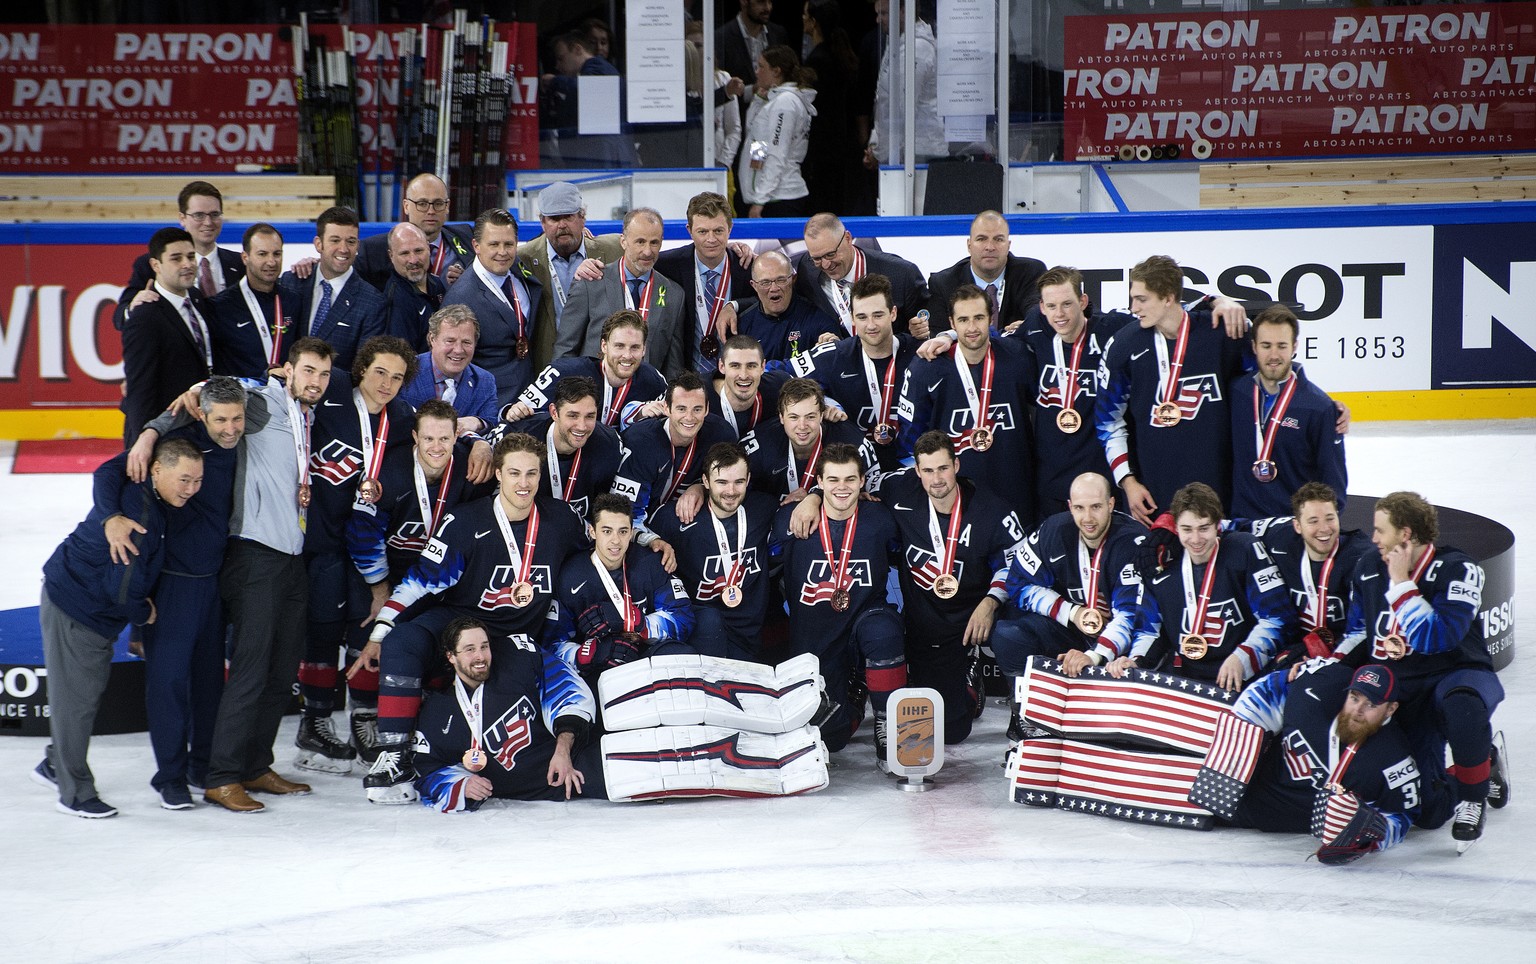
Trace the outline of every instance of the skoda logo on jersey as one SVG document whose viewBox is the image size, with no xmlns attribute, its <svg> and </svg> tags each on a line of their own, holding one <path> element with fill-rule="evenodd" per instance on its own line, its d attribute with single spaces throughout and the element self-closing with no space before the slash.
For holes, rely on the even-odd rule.
<svg viewBox="0 0 1536 964">
<path fill-rule="evenodd" d="M 333 440 L 311 455 L 311 474 L 320 478 L 333 485 L 340 485 L 351 479 L 362 467 L 362 454 L 360 450 L 340 440 Z"/>
<path fill-rule="evenodd" d="M 486 749 L 504 770 L 511 771 L 515 766 L 516 756 L 532 742 L 532 722 L 535 717 L 535 708 L 527 696 L 523 696 L 486 730 Z"/>
<path fill-rule="evenodd" d="M 706 558 L 702 569 L 701 578 L 706 582 L 722 579 L 727 575 L 727 569 L 723 557 L 717 553 Z M 757 547 L 744 547 L 741 557 L 745 573 L 750 574 L 762 573 Z"/>
<path fill-rule="evenodd" d="M 482 594 L 479 601 L 480 608 L 490 610 L 501 608 L 512 608 L 512 587 L 517 583 L 517 571 L 510 565 L 500 565 L 495 568 L 490 579 L 490 586 Z M 533 565 L 529 574 L 529 580 L 536 592 L 547 595 L 553 593 L 552 577 L 550 567 L 542 565 Z"/>
<path fill-rule="evenodd" d="M 1011 404 L 1005 402 L 992 405 L 989 410 L 989 425 L 994 432 L 1008 431 L 1017 427 Z M 951 409 L 948 432 L 952 436 L 958 436 L 974 427 L 974 423 L 970 407 Z"/>
<path fill-rule="evenodd" d="M 1215 374 L 1188 375 L 1180 379 L 1178 395 L 1176 399 L 1183 419 L 1192 419 L 1196 418 L 1207 400 L 1219 403 L 1223 398 L 1220 381 Z M 1149 424 L 1155 427 L 1160 426 L 1155 417 L 1156 406 L 1164 400 L 1160 391 L 1158 397 L 1148 411 Z"/>
</svg>

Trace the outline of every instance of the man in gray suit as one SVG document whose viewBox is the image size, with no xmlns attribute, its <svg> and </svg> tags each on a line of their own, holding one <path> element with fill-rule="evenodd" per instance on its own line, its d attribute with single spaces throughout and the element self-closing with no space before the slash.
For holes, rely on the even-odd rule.
<svg viewBox="0 0 1536 964">
<path fill-rule="evenodd" d="M 563 312 L 554 349 L 554 358 L 599 355 L 602 324 L 614 312 L 627 308 L 638 311 L 647 321 L 646 361 L 670 378 L 689 368 L 684 315 L 689 307 L 680 284 L 653 270 L 662 244 L 663 223 L 659 212 L 649 208 L 635 208 L 626 215 L 620 241 L 622 256 L 617 263 L 606 265 L 600 281 L 575 281 Z"/>
<path fill-rule="evenodd" d="M 545 292 L 539 304 L 531 349 L 534 371 L 540 371 L 552 361 L 555 338 L 564 307 L 576 281 L 575 272 L 586 258 L 594 258 L 606 265 L 616 262 L 622 254 L 617 235 L 608 234 L 589 239 L 585 232 L 586 208 L 579 188 L 567 182 L 555 182 L 542 189 L 538 199 L 541 234 L 519 245 L 518 260 L 530 270 Z"/>
</svg>

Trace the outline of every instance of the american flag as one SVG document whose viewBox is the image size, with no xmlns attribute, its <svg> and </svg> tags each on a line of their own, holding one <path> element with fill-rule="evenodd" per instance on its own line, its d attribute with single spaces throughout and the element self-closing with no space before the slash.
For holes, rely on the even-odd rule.
<svg viewBox="0 0 1536 964">
<path fill-rule="evenodd" d="M 1229 712 L 1218 719 L 1215 735 L 1202 767 L 1189 795 L 1190 802 L 1218 814 L 1227 819 L 1232 819 L 1254 771 L 1261 753 L 1265 734 L 1262 728 L 1242 720 Z"/>
<path fill-rule="evenodd" d="M 1012 798 L 1018 803 L 1094 814 L 1128 821 L 1193 829 L 1209 829 L 1210 813 L 1188 802 L 1189 791 L 1201 767 L 1198 761 L 1183 755 L 1130 750 L 1072 740 L 1026 739 L 1011 753 L 1008 771 Z"/>
<path fill-rule="evenodd" d="M 1310 825 L 1311 834 L 1326 843 L 1337 843 L 1360 809 L 1360 799 L 1350 791 L 1334 792 L 1324 788 L 1316 794 Z"/>
<path fill-rule="evenodd" d="M 1203 756 L 1211 744 L 1217 722 L 1232 700 L 1232 694 L 1218 686 L 1149 670 L 1134 670 L 1117 680 L 1101 667 L 1088 668 L 1076 679 L 1065 676 L 1058 661 L 1035 656 L 1017 686 L 1024 717 L 1040 726 L 1066 736 L 1098 740 L 1119 740 L 1151 745 Z"/>
</svg>

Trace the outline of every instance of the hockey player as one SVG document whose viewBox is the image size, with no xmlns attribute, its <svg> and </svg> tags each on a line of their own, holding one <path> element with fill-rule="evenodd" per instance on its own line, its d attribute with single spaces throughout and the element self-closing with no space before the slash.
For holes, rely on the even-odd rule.
<svg viewBox="0 0 1536 964">
<path fill-rule="evenodd" d="M 1024 532 L 1016 514 L 967 480 L 957 478 L 958 462 L 950 439 L 943 432 L 929 431 L 916 441 L 914 466 L 885 478 L 880 489 L 881 500 L 890 507 L 898 527 L 902 550 L 900 569 L 909 685 L 935 688 L 945 699 L 944 741 L 957 744 L 967 737 L 983 703 L 982 681 L 978 674 L 981 646 L 992 636 L 1012 556 L 1023 544 Z"/>
<path fill-rule="evenodd" d="M 470 615 L 484 622 L 499 646 L 548 643 L 556 578 L 569 556 L 587 545 L 583 524 L 567 504 L 536 495 L 545 454 L 543 443 L 527 435 L 511 434 L 498 443 L 494 457 L 499 493 L 494 497 L 466 504 L 447 516 L 405 579 L 397 586 L 378 615 L 363 655 L 378 662 L 381 676 L 379 737 L 382 748 L 365 782 L 370 802 L 403 804 L 415 798 L 407 740 L 419 708 L 423 680 L 434 667 L 440 633 L 454 617 Z M 440 596 L 441 604 L 407 620 L 402 615 L 431 594 Z"/>
<path fill-rule="evenodd" d="M 915 360 L 905 373 L 898 410 L 902 423 L 901 446 L 909 447 L 930 428 L 945 432 L 952 439 L 966 478 L 1016 511 L 1026 527 L 1035 525 L 1035 506 L 1032 425 L 1033 388 L 1037 381 L 1034 359 L 1023 340 L 989 336 L 989 307 L 981 290 L 970 284 L 958 286 L 952 298 L 951 319 L 959 340 L 949 353 L 933 360 Z"/>
<path fill-rule="evenodd" d="M 856 664 L 861 662 L 876 720 L 876 760 L 885 768 L 886 708 L 889 694 L 907 683 L 902 618 L 887 600 L 887 578 L 899 547 L 897 527 L 890 510 L 881 504 L 860 502 L 865 470 L 858 450 L 849 444 L 832 444 L 823 451 L 818 469 L 824 499 L 815 530 L 805 539 L 794 538 L 788 527 L 793 506 L 782 507 L 775 525 L 775 536 L 784 546 L 783 580 L 789 608 L 791 647 L 796 654 L 810 653 L 819 659 L 830 699 L 841 707 L 821 729 L 828 748 L 835 752 L 845 746 L 863 716 L 863 705 L 849 706 L 847 683 Z"/>
<path fill-rule="evenodd" d="M 1081 273 L 1073 267 L 1055 267 L 1039 276 L 1040 305 L 1026 317 L 1022 333 L 1035 357 L 1038 379 L 1033 416 L 1037 455 L 1035 478 L 1042 516 L 1065 509 L 1072 482 L 1084 473 L 1110 475 L 1104 449 L 1094 434 L 1094 407 L 1097 396 L 1097 374 L 1104 348 L 1117 331 L 1136 319 L 1123 313 L 1093 311 L 1083 290 Z"/>
<path fill-rule="evenodd" d="M 1130 652 L 1134 629 L 1142 611 L 1144 588 L 1134 560 L 1147 530 L 1131 517 L 1115 511 L 1114 493 L 1107 476 L 1087 472 L 1072 481 L 1068 511 L 1049 516 L 1014 554 L 1006 579 L 1005 593 L 1009 608 L 992 632 L 991 643 L 1000 671 L 1011 680 L 1023 674 L 1032 656 L 1056 657 L 1071 678 L 1091 666 L 1102 666 Z M 1023 739 L 1024 725 L 1015 701 L 1008 734 L 1011 740 Z"/>
<path fill-rule="evenodd" d="M 720 416 L 731 428 L 738 441 L 745 441 L 760 424 L 773 418 L 778 409 L 779 391 L 789 376 L 781 371 L 765 371 L 763 347 L 751 335 L 737 334 L 726 340 L 719 354 L 718 372 L 712 375 L 712 386 L 708 400 L 711 413 Z"/>
<path fill-rule="evenodd" d="M 555 634 L 557 652 L 593 685 L 602 670 L 651 655 L 691 651 L 687 645 L 695 624 L 692 607 L 681 580 L 665 572 L 657 555 L 633 544 L 633 507 L 625 498 L 607 493 L 595 497 L 590 517 L 595 548 L 590 554 L 573 556 L 562 569 L 557 597 L 560 613 Z"/>
<path fill-rule="evenodd" d="M 1287 306 L 1275 305 L 1258 315 L 1249 334 L 1258 369 L 1232 383 L 1231 430 L 1233 455 L 1231 516 L 1241 519 L 1283 516 L 1289 508 L 1287 495 L 1306 482 L 1320 482 L 1332 487 L 1343 507 L 1347 484 L 1343 436 L 1336 429 L 1337 410 L 1335 402 L 1307 378 L 1301 368 L 1293 364 L 1299 336 L 1299 321 Z"/>
<path fill-rule="evenodd" d="M 873 441 L 881 472 L 896 471 L 912 450 L 901 448 L 897 420 L 898 392 L 917 352 L 918 340 L 908 333 L 893 334 L 895 308 L 889 280 L 880 274 L 867 274 L 854 283 L 849 293 L 855 335 L 822 346 L 796 360 L 795 375 L 814 379 L 822 388 L 826 398 L 841 407 L 855 427 Z"/>
<path fill-rule="evenodd" d="M 1220 533 L 1221 505 L 1215 491 L 1203 483 L 1190 483 L 1177 491 L 1169 504 L 1183 552 L 1181 560 L 1153 578 L 1145 595 L 1143 623 L 1137 629 L 1131 653 L 1114 659 L 1109 668 L 1116 677 L 1133 667 L 1157 668 L 1236 691 L 1270 664 L 1278 654 L 1285 625 L 1296 619 L 1284 581 L 1261 542 L 1246 533 Z"/>
<path fill-rule="evenodd" d="M 663 506 L 689 492 L 679 513 L 691 520 L 703 499 L 702 487 L 688 492 L 701 475 L 703 456 L 716 443 L 735 440 L 727 423 L 708 412 L 705 386 L 696 373 L 686 371 L 670 380 L 666 393 L 667 415 L 660 419 L 647 419 L 636 423 L 623 433 L 624 455 L 612 491 L 631 500 L 635 506 L 636 542 L 661 554 L 667 570 L 675 568 L 671 546 L 663 542 L 656 546 L 657 535 L 648 528 L 648 521 Z"/>
<path fill-rule="evenodd" d="M 1378 552 L 1363 555 L 1352 578 L 1354 595 L 1346 633 L 1336 650 L 1350 662 L 1384 662 L 1391 667 L 1400 688 L 1403 726 L 1425 768 L 1443 756 L 1445 743 L 1450 745 L 1456 802 L 1452 833 L 1462 851 L 1480 837 L 1486 820 L 1485 805 L 1503 806 L 1508 800 L 1507 778 L 1494 748 L 1490 717 L 1505 695 L 1489 655 L 1478 616 L 1484 579 L 1483 568 L 1460 550 L 1435 544 L 1439 534 L 1437 510 L 1416 492 L 1394 492 L 1376 502 L 1372 540 Z"/>
<path fill-rule="evenodd" d="M 705 511 L 686 524 L 678 519 L 675 503 L 661 508 L 653 522 L 654 531 L 676 550 L 677 572 L 692 599 L 696 624 L 691 646 L 705 656 L 762 662 L 762 630 L 770 602 L 770 558 L 776 544 L 771 536 L 779 502 L 767 493 L 749 490 L 750 473 L 748 458 L 739 445 L 719 442 L 706 453 L 701 480 L 706 494 Z"/>
<path fill-rule="evenodd" d="M 503 426 L 500 432 L 524 433 L 545 440 L 545 470 L 541 483 L 541 493 L 567 503 L 583 519 L 587 518 L 591 498 L 610 490 L 622 459 L 618 433 L 599 421 L 598 387 L 594 381 L 584 376 L 573 375 L 561 379 L 555 389 L 547 411 Z"/>
<path fill-rule="evenodd" d="M 1323 483 L 1311 482 L 1300 487 L 1291 497 L 1292 517 L 1260 520 L 1251 525 L 1284 578 L 1298 621 L 1296 625 L 1287 627 L 1287 646 L 1275 663 L 1279 668 L 1308 658 L 1328 657 L 1343 637 L 1351 600 L 1351 578 L 1361 558 L 1372 550 L 1366 537 L 1357 530 L 1342 530 L 1335 491 Z"/>
<path fill-rule="evenodd" d="M 348 631 L 369 615 L 369 591 L 347 553 L 345 534 L 354 503 L 376 504 L 382 496 L 380 476 L 388 450 L 409 447 L 415 415 L 411 408 L 396 396 L 414 377 L 417 363 L 414 349 L 402 339 L 380 335 L 362 344 L 353 363 L 352 377 L 333 376 L 324 398 L 316 408 L 312 431 L 310 472 L 313 500 L 305 535 L 305 557 L 309 586 L 309 610 L 304 657 L 298 671 L 304 711 L 294 741 L 299 750 L 294 766 L 317 772 L 347 773 L 357 755 L 355 749 L 333 729 L 331 718 L 337 681 L 338 653 L 345 646 L 355 656 L 358 640 L 348 640 Z M 366 671 L 348 675 L 352 704 L 361 716 L 353 728 L 365 729 L 377 706 L 377 675 Z"/>
<path fill-rule="evenodd" d="M 787 502 L 796 502 L 806 497 L 817 484 L 816 465 L 825 446 L 845 443 L 858 451 L 865 471 L 866 483 L 871 489 L 878 488 L 880 472 L 873 445 L 850 422 L 828 422 L 825 418 L 827 407 L 820 386 L 809 378 L 794 378 L 785 383 L 778 397 L 777 419 L 764 423 L 742 444 L 749 456 L 754 487 Z"/>
<path fill-rule="evenodd" d="M 1425 804 L 1424 793 L 1432 787 L 1420 774 L 1398 718 L 1400 691 L 1392 667 L 1374 664 L 1355 670 L 1336 662 L 1310 664 L 1300 673 L 1280 671 L 1268 674 L 1244 691 L 1231 709 L 1231 719 L 1218 720 L 1215 740 L 1190 801 L 1211 806 L 1231 825 L 1281 833 L 1311 833 L 1324 841 L 1315 854 L 1322 864 L 1343 864 L 1399 844 Z M 1240 769 L 1254 773 L 1245 792 L 1240 777 L 1225 775 Z M 1273 738 L 1261 757 L 1258 750 L 1265 734 Z"/>
<path fill-rule="evenodd" d="M 1094 413 L 1095 428 L 1116 482 L 1125 492 L 1130 513 L 1149 525 L 1181 486 L 1199 480 L 1213 486 L 1222 505 L 1231 503 L 1232 454 L 1228 386 L 1242 371 L 1245 345 L 1222 328 L 1213 328 L 1207 312 L 1187 312 L 1179 302 L 1184 272 L 1174 260 L 1158 254 L 1137 264 L 1130 272 L 1131 308 L 1139 323 L 1122 327 L 1105 347 L 1100 367 Z"/>
<path fill-rule="evenodd" d="M 576 356 L 557 359 L 545 368 L 502 415 L 504 421 L 515 422 L 533 415 L 552 403 L 562 378 L 575 375 L 587 377 L 600 387 L 599 410 L 601 423 L 621 432 L 637 417 L 642 407 L 663 397 L 667 382 L 659 371 L 645 361 L 646 322 L 637 310 L 624 309 L 611 314 L 603 324 L 598 358 Z"/>
<path fill-rule="evenodd" d="M 577 797 L 602 799 L 605 795 L 597 745 L 590 740 L 595 704 L 591 691 L 564 659 L 521 638 L 495 652 L 486 626 L 472 617 L 459 617 L 444 626 L 442 650 L 455 675 L 447 692 L 435 693 L 424 703 L 412 748 L 421 774 L 415 785 L 424 804 L 442 812 L 473 811 L 491 797 L 525 800 L 567 800 Z"/>
</svg>

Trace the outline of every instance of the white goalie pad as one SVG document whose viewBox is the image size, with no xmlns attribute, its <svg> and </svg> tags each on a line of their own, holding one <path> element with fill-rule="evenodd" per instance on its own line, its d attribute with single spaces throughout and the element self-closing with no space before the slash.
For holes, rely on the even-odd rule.
<svg viewBox="0 0 1536 964">
<path fill-rule="evenodd" d="M 822 789 L 828 784 L 827 753 L 816 727 L 806 726 L 782 734 L 762 734 L 709 726 L 671 726 L 606 734 L 600 742 L 608 798 L 618 802 L 706 796 L 759 797 L 794 795 Z"/>
<path fill-rule="evenodd" d="M 598 692 L 604 729 L 610 732 L 665 726 L 707 725 L 761 733 L 784 733 L 808 725 L 820 707 L 824 685 L 816 656 L 808 654 L 795 657 L 774 668 L 752 662 L 687 654 L 652 657 L 614 667 L 598 677 Z"/>
</svg>

